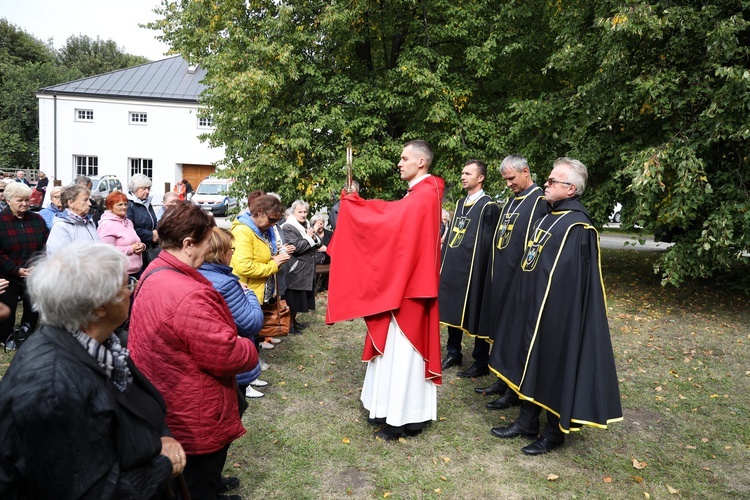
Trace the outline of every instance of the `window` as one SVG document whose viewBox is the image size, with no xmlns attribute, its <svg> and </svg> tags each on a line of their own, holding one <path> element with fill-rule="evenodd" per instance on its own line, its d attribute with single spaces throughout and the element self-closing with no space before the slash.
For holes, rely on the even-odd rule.
<svg viewBox="0 0 750 500">
<path fill-rule="evenodd" d="M 94 114 L 93 110 L 83 109 L 76 109 L 76 121 L 84 121 L 91 122 L 94 118 Z"/>
<path fill-rule="evenodd" d="M 151 179 L 153 176 L 153 160 L 150 159 L 132 158 L 128 161 L 130 161 L 130 176 L 140 173 L 145 175 Z"/>
<path fill-rule="evenodd" d="M 132 124 L 146 124 L 147 122 L 147 113 L 143 112 L 130 112 L 129 114 L 130 118 L 129 122 Z"/>
<path fill-rule="evenodd" d="M 75 169 L 76 175 L 94 176 L 98 176 L 98 157 L 94 156 L 74 156 L 75 165 Z"/>
<path fill-rule="evenodd" d="M 213 127 L 213 122 L 212 118 L 208 117 L 199 117 L 198 120 L 198 127 L 203 128 L 208 128 Z"/>
</svg>

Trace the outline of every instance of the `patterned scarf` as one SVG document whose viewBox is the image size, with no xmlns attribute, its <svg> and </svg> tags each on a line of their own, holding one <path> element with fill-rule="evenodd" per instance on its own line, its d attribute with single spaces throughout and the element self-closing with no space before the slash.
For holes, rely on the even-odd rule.
<svg viewBox="0 0 750 500">
<path fill-rule="evenodd" d="M 72 334 L 74 337 L 94 359 L 121 392 L 125 392 L 129 384 L 134 380 L 126 362 L 129 357 L 129 352 L 127 348 L 123 347 L 118 337 L 114 333 L 102 344 L 82 331 L 78 331 Z"/>
</svg>

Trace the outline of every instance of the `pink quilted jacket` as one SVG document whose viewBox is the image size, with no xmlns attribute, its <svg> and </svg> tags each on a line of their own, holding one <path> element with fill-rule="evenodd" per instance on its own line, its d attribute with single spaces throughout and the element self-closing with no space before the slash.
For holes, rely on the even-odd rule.
<svg viewBox="0 0 750 500">
<path fill-rule="evenodd" d="M 161 393 L 167 404 L 167 423 L 175 439 L 179 441 L 188 454 L 205 454 L 217 451 L 245 433 L 239 415 L 235 375 L 253 369 L 259 361 L 253 341 L 238 336 L 230 311 L 223 298 L 202 275 L 163 250 L 143 273 L 142 284 L 137 291 L 131 315 L 128 344 L 132 358 L 136 365 Z M 158 267 L 168 267 L 151 274 Z"/>
</svg>

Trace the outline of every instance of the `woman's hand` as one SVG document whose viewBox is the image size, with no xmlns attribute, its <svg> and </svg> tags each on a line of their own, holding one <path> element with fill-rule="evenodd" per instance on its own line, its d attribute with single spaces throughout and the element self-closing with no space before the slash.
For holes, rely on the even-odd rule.
<svg viewBox="0 0 750 500">
<path fill-rule="evenodd" d="M 9 281 L 5 279 L 0 279 L 0 294 L 4 293 L 4 291 L 9 285 Z"/>
<path fill-rule="evenodd" d="M 315 235 L 315 229 L 311 227 L 309 229 L 308 227 L 306 231 L 308 235 L 312 237 L 313 236 Z"/>
<path fill-rule="evenodd" d="M 20 268 L 18 272 L 18 276 L 22 278 L 24 278 L 28 277 L 29 274 L 33 268 Z"/>
<path fill-rule="evenodd" d="M 318 248 L 319 253 L 320 252 L 326 252 L 327 250 L 327 246 L 325 245 L 323 245 Z"/>
<path fill-rule="evenodd" d="M 133 251 L 133 253 L 137 255 L 140 254 L 144 252 L 146 248 L 145 244 L 141 242 L 137 242 L 132 245 Z"/>
<path fill-rule="evenodd" d="M 287 253 L 280 253 L 276 255 L 271 258 L 276 262 L 277 266 L 277 267 L 281 267 L 281 265 L 282 265 L 290 259 L 290 255 Z"/>
<path fill-rule="evenodd" d="M 296 247 L 294 245 L 288 244 L 284 244 L 283 247 L 287 254 L 292 254 L 296 251 Z"/>
<path fill-rule="evenodd" d="M 152 239 L 153 242 L 157 242 L 159 239 L 158 233 L 157 230 L 153 230 L 153 234 Z"/>
<path fill-rule="evenodd" d="M 172 473 L 171 478 L 173 478 L 180 474 L 184 470 L 186 463 L 186 455 L 181 445 L 174 438 L 167 436 L 161 437 L 162 447 L 160 454 L 169 458 L 172 463 Z"/>
</svg>

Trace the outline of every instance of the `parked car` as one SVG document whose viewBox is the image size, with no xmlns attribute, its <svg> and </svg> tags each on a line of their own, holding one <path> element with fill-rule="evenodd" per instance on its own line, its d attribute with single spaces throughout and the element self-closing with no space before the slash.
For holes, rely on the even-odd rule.
<svg viewBox="0 0 750 500">
<path fill-rule="evenodd" d="M 123 191 L 122 183 L 115 175 L 105 175 L 98 178 L 92 178 L 92 185 L 91 196 L 98 195 L 105 199 L 112 191 Z"/>
<path fill-rule="evenodd" d="M 229 195 L 230 188 L 234 181 L 230 179 L 209 178 L 202 180 L 189 201 L 200 206 L 205 210 L 216 216 L 225 216 L 231 210 L 237 206 L 237 200 Z"/>
<path fill-rule="evenodd" d="M 622 206 L 620 203 L 616 203 L 614 207 L 613 206 L 613 211 L 609 216 L 609 220 L 610 222 L 619 223 L 621 222 L 621 212 Z"/>
</svg>

